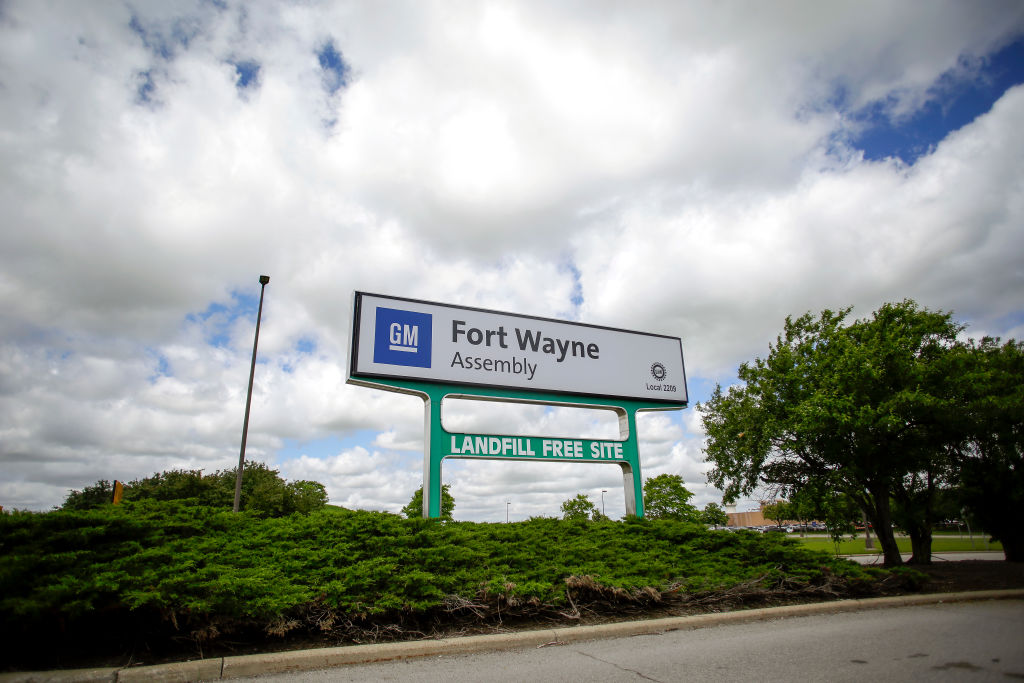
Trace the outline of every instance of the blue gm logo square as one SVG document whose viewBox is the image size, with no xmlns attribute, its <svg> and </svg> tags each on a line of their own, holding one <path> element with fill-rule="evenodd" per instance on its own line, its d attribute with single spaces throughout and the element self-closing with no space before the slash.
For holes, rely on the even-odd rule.
<svg viewBox="0 0 1024 683">
<path fill-rule="evenodd" d="M 431 366 L 432 320 L 431 314 L 379 307 L 376 310 L 374 346 L 374 363 L 428 368 Z"/>
</svg>

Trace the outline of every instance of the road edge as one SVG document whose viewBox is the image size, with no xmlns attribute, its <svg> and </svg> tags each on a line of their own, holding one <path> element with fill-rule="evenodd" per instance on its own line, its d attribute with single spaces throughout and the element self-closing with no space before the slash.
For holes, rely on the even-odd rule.
<svg viewBox="0 0 1024 683">
<path fill-rule="evenodd" d="M 645 635 L 803 616 L 899 607 L 986 600 L 1024 599 L 1024 589 L 996 590 L 922 594 L 847 600 L 593 625 L 556 628 L 440 639 L 378 644 L 343 646 L 206 659 L 146 666 L 43 671 L 0 674 L 0 683 L 129 683 L 133 682 L 188 683 L 195 681 L 225 680 L 257 675 L 325 669 L 337 666 L 409 659 L 421 657 L 559 645 L 588 640 Z"/>
</svg>

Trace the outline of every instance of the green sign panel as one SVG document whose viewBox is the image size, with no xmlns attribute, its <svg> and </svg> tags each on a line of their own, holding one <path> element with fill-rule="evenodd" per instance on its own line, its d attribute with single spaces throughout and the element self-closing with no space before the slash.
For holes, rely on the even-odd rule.
<svg viewBox="0 0 1024 683">
<path fill-rule="evenodd" d="M 624 458 L 623 441 L 600 441 L 596 440 L 463 434 L 450 434 L 449 457 L 501 459 L 538 459 L 552 461 L 562 461 L 579 462 L 585 460 L 620 461 Z"/>
</svg>

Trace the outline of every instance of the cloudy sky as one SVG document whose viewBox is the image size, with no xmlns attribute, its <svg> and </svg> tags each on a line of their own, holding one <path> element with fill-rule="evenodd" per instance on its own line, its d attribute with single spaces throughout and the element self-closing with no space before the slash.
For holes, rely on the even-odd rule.
<svg viewBox="0 0 1024 683">
<path fill-rule="evenodd" d="M 714 383 L 731 384 L 738 364 L 766 351 L 787 315 L 852 305 L 856 317 L 868 316 L 880 303 L 911 298 L 930 308 L 953 311 L 974 336 L 1024 337 L 1024 5 L 1017 0 L 866 2 L 326 2 L 49 2 L 0 2 L 0 502 L 5 508 L 50 509 L 72 489 L 103 479 L 130 480 L 170 468 L 221 470 L 237 462 L 259 290 L 258 275 L 268 274 L 247 452 L 292 479 L 319 479 L 336 505 L 397 511 L 421 482 L 423 409 L 420 399 L 345 384 L 352 291 L 376 292 L 679 336 L 683 341 L 692 400 L 706 399 Z M 488 521 L 510 519 L 557 514 L 560 502 L 582 491 L 615 518 L 623 513 L 622 478 L 617 466 L 449 460 L 444 471 L 462 520 Z M 700 506 L 722 497 L 705 483 L 699 415 L 691 409 L 643 416 L 639 428 L 644 475 L 681 473 Z M 448 424 L 511 433 L 614 436 L 617 424 L 604 413 L 464 402 L 445 407 Z"/>
</svg>

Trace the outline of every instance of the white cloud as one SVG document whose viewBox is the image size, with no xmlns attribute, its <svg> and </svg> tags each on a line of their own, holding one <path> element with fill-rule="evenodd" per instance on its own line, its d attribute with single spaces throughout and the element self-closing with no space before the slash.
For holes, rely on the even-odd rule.
<svg viewBox="0 0 1024 683">
<path fill-rule="evenodd" d="M 1022 279 L 1012 262 L 1024 246 L 1019 220 L 1022 213 L 1022 171 L 1015 161 L 1023 142 L 1016 122 L 1024 112 L 1024 87 L 1010 90 L 987 115 L 953 135 L 911 169 L 895 162 L 858 162 L 841 171 L 812 169 L 786 192 L 751 195 L 741 199 L 732 194 L 658 207 L 638 205 L 609 218 L 615 228 L 606 228 L 601 240 L 581 240 L 577 253 L 586 300 L 581 316 L 594 321 L 617 320 L 636 327 L 658 318 L 664 329 L 682 331 L 689 366 L 716 375 L 735 367 L 736 360 L 764 352 L 787 315 L 855 304 L 855 315 L 864 316 L 884 301 L 910 297 L 931 308 L 951 309 L 970 319 L 986 320 L 1018 310 Z"/>
<path fill-rule="evenodd" d="M 407 467 L 406 458 L 384 452 L 370 452 L 360 446 L 351 450 L 324 458 L 314 458 L 304 455 L 290 461 L 281 468 L 282 475 L 291 480 L 316 480 L 325 485 L 331 503 L 352 509 L 374 509 L 398 513 L 420 484 L 417 470 Z"/>
<path fill-rule="evenodd" d="M 325 457 L 308 455 L 279 462 L 289 478 L 324 477 L 335 503 L 398 510 L 419 483 L 423 417 L 421 401 L 344 384 L 351 292 L 356 289 L 680 335 L 691 382 L 729 381 L 737 363 L 765 350 L 787 314 L 852 304 L 862 316 L 883 301 L 911 297 L 932 308 L 952 309 L 981 333 L 1020 336 L 1022 221 L 1022 88 L 1012 89 L 985 115 L 950 135 L 913 165 L 866 161 L 850 144 L 865 106 L 902 121 L 957 79 L 973 79 L 988 54 L 1024 32 L 1024 11 L 1017 3 L 928 2 L 845 4 L 786 2 L 753 7 L 718 2 L 642 4 L 389 2 L 325 7 L 271 3 L 100 5 L 9 1 L 0 8 L 0 339 L 0 457 L 4 465 L 3 506 L 46 508 L 95 479 L 129 479 L 171 467 L 216 469 L 235 465 L 249 368 L 258 274 L 269 273 L 248 445 L 249 458 L 275 463 L 287 443 L 346 438 L 363 443 Z M 581 490 L 621 510 L 621 472 L 616 468 L 455 462 L 446 464 L 461 519 L 500 519 L 504 500 L 513 497 L 517 514 L 557 514 L 558 503 Z M 691 410 L 640 419 L 645 474 L 680 472 L 703 503 L 716 495 L 703 486 L 699 423 Z M 546 433 L 616 429 L 581 413 L 506 405 L 499 412 L 470 409 L 456 417 L 470 428 Z M 346 87 L 330 93 L 316 54 L 330 42 L 349 65 Z M 257 84 L 240 93 L 236 63 L 258 64 Z"/>
</svg>

